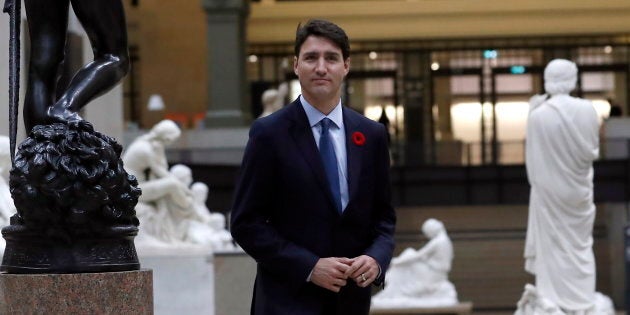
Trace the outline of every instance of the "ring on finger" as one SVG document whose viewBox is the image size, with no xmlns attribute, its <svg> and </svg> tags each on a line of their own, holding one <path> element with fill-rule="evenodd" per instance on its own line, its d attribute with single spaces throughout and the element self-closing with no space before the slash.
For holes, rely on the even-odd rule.
<svg viewBox="0 0 630 315">
<path fill-rule="evenodd" d="M 366 281 L 368 279 L 366 278 L 364 273 L 363 273 L 359 276 L 361 276 L 362 281 Z"/>
</svg>

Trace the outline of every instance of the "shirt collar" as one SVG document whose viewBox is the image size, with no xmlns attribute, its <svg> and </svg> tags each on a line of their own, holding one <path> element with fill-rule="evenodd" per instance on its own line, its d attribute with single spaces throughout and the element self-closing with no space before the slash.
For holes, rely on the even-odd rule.
<svg viewBox="0 0 630 315">
<path fill-rule="evenodd" d="M 327 115 L 325 115 L 312 105 L 300 94 L 300 101 L 306 113 L 310 126 L 313 127 L 326 117 L 333 121 L 338 128 L 343 128 L 343 117 L 342 110 L 341 99 L 332 111 Z"/>
</svg>

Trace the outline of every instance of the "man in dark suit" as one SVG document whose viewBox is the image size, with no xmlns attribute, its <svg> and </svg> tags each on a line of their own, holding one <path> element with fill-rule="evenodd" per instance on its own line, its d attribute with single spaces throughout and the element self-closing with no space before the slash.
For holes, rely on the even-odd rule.
<svg viewBox="0 0 630 315">
<path fill-rule="evenodd" d="M 257 273 L 251 310 L 252 314 L 280 315 L 285 314 L 365 314 L 369 312 L 372 283 L 381 284 L 392 256 L 395 214 L 390 202 L 389 161 L 386 132 L 384 126 L 340 105 L 341 85 L 349 70 L 349 43 L 345 32 L 335 24 L 321 20 L 312 20 L 297 29 L 295 48 L 294 70 L 301 84 L 302 95 L 289 105 L 269 116 L 256 120 L 250 131 L 250 137 L 244 156 L 231 219 L 231 232 L 238 244 L 257 261 Z"/>
</svg>

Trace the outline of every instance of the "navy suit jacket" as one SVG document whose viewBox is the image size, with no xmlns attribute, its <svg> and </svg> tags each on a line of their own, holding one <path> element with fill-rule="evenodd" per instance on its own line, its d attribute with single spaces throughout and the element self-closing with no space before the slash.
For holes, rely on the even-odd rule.
<svg viewBox="0 0 630 315">
<path fill-rule="evenodd" d="M 255 121 L 251 130 L 241 169 L 231 216 L 231 231 L 236 242 L 258 262 L 251 314 L 368 314 L 372 289 L 358 287 L 351 279 L 337 294 L 305 281 L 320 257 L 346 257 L 351 258 L 365 254 L 374 258 L 382 268 L 382 273 L 376 283 L 382 282 L 394 250 L 393 232 L 396 220 L 390 197 L 389 160 L 386 131 L 383 125 L 368 119 L 348 108 L 342 108 L 346 135 L 349 202 L 342 215 L 336 210 L 319 153 L 305 112 L 299 99 L 273 114 Z M 363 134 L 365 142 L 352 140 L 355 133 Z"/>
</svg>

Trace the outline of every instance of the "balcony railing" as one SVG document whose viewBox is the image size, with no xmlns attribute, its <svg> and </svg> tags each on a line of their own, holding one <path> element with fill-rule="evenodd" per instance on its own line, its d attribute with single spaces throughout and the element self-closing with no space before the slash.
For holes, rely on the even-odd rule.
<svg viewBox="0 0 630 315">
<path fill-rule="evenodd" d="M 516 140 L 514 141 L 502 141 L 497 143 L 497 159 L 495 164 L 492 160 L 492 147 L 490 143 L 485 144 L 485 156 L 482 150 L 482 144 L 478 142 L 476 143 L 467 143 L 459 141 L 439 141 L 435 143 L 434 149 L 431 154 L 424 154 L 428 151 L 420 149 L 420 144 L 409 143 L 405 144 L 393 145 L 391 149 L 394 165 L 402 166 L 409 165 L 444 166 L 475 166 L 492 165 L 496 164 L 501 165 L 521 165 L 525 164 L 525 140 Z M 598 160 L 622 160 L 630 157 L 630 138 L 604 138 L 600 139 L 600 156 Z M 408 153 L 414 152 L 416 156 Z"/>
</svg>

